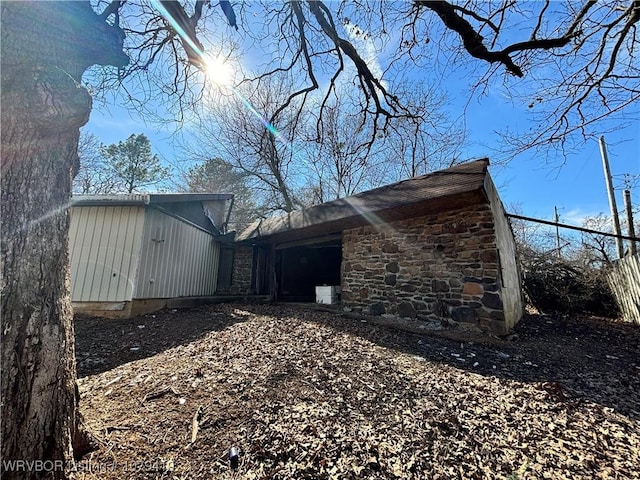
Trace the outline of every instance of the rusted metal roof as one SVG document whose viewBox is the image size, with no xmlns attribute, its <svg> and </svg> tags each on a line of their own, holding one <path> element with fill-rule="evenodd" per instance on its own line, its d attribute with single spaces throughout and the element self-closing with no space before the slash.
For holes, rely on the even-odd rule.
<svg viewBox="0 0 640 480">
<path fill-rule="evenodd" d="M 488 173 L 489 160 L 485 158 L 457 165 L 453 167 L 371 190 L 352 196 L 321 204 L 284 215 L 255 222 L 237 236 L 236 241 L 260 240 L 276 235 L 299 236 L 306 234 L 324 234 L 367 223 L 381 223 L 402 218 L 409 218 L 414 215 L 429 211 L 442 211 L 462 206 L 484 198 L 476 194 L 483 191 L 485 178 Z"/>
</svg>

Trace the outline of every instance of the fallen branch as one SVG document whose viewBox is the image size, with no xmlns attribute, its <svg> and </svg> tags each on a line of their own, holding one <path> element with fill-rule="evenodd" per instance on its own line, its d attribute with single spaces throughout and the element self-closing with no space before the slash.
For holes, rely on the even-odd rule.
<svg viewBox="0 0 640 480">
<path fill-rule="evenodd" d="M 109 434 L 115 431 L 126 431 L 132 429 L 129 427 L 112 426 L 109 426 L 105 427 L 105 433 L 108 434 Z"/>
<path fill-rule="evenodd" d="M 146 395 L 145 396 L 143 400 L 143 403 L 149 400 L 157 399 L 160 398 L 169 393 L 173 393 L 175 395 L 179 395 L 179 392 L 176 391 L 175 388 L 171 387 L 167 387 L 165 388 L 157 391 Z"/>
<path fill-rule="evenodd" d="M 117 377 L 113 379 L 104 385 L 104 389 L 105 388 L 112 385 L 116 383 L 122 379 L 122 376 L 117 376 Z"/>
<path fill-rule="evenodd" d="M 199 405 L 194 415 L 192 421 L 192 425 L 191 444 L 195 443 L 197 436 L 199 428 L 199 423 L 202 418 L 203 410 L 203 409 L 202 405 Z"/>
</svg>

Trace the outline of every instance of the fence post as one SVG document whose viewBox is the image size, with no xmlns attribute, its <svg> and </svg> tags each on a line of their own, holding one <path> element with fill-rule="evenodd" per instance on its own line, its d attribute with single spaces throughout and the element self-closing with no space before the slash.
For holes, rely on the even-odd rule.
<svg viewBox="0 0 640 480">
<path fill-rule="evenodd" d="M 633 216 L 630 190 L 626 189 L 624 191 L 624 200 L 627 220 L 628 228 L 628 237 L 635 237 L 635 230 Z M 630 248 L 629 250 L 631 255 L 636 255 L 637 253 L 636 244 L 635 240 L 629 240 L 629 244 Z"/>
</svg>

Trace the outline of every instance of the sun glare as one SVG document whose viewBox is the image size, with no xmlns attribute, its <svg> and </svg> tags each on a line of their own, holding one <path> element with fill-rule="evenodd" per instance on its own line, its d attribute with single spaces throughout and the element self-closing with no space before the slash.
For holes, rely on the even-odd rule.
<svg viewBox="0 0 640 480">
<path fill-rule="evenodd" d="M 233 67 L 223 59 L 219 57 L 209 57 L 206 62 L 206 77 L 215 84 L 221 86 L 226 86 L 231 84 L 234 72 Z"/>
</svg>

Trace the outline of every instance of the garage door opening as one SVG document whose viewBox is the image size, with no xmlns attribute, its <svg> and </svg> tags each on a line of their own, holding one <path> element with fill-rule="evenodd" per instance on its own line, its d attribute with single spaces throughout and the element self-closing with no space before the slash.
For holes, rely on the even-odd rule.
<svg viewBox="0 0 640 480">
<path fill-rule="evenodd" d="M 339 286 L 341 281 L 342 241 L 340 237 L 333 240 L 278 249 L 276 253 L 276 268 L 278 284 L 278 298 L 284 301 L 309 302 L 315 302 L 315 287 L 324 285 L 333 286 Z"/>
</svg>

